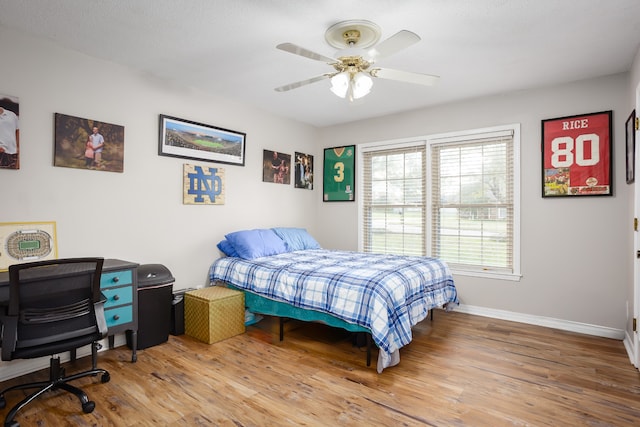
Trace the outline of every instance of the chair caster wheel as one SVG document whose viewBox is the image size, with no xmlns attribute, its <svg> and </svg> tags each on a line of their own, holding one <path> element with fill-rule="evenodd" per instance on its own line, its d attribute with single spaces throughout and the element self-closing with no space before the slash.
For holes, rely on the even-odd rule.
<svg viewBox="0 0 640 427">
<path fill-rule="evenodd" d="M 91 401 L 89 401 L 87 402 L 82 404 L 82 408 L 84 413 L 92 413 L 95 408 L 95 402 Z"/>
<path fill-rule="evenodd" d="M 101 382 L 104 383 L 106 383 L 110 381 L 110 374 L 108 373 L 104 373 L 101 378 Z"/>
</svg>

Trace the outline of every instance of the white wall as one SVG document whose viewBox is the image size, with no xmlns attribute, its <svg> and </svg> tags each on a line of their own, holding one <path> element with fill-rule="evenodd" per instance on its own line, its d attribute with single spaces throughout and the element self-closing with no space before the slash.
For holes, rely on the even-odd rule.
<svg viewBox="0 0 640 427">
<path fill-rule="evenodd" d="M 521 123 L 522 218 L 521 223 L 522 279 L 518 282 L 455 276 L 461 304 L 608 328 L 621 332 L 627 321 L 626 307 L 628 286 L 631 280 L 632 238 L 629 202 L 633 189 L 625 183 L 625 144 L 624 123 L 630 111 L 628 107 L 628 74 L 558 86 L 483 98 L 323 129 L 320 133 L 323 147 L 394 139 L 515 123 Z M 541 198 L 541 119 L 602 111 L 613 110 L 614 174 L 614 197 Z M 357 213 L 355 203 L 324 203 L 317 200 L 319 228 L 327 246 L 356 250 L 357 246 Z"/>
<path fill-rule="evenodd" d="M 228 100 L 207 96 L 166 81 L 159 81 L 126 68 L 59 48 L 46 41 L 37 39 L 0 27 L 0 55 L 2 62 L 0 93 L 20 97 L 21 170 L 0 169 L 1 197 L 0 221 L 56 221 L 59 257 L 94 255 L 129 260 L 143 264 L 160 263 L 168 267 L 176 278 L 174 289 L 204 286 L 207 282 L 208 265 L 220 255 L 215 245 L 227 233 L 238 229 L 277 226 L 301 226 L 316 234 L 314 200 L 320 197 L 320 188 L 309 191 L 292 186 L 262 182 L 262 157 L 264 148 L 293 155 L 295 150 L 318 156 L 317 130 L 313 127 L 280 118 Z M 210 165 L 215 164 L 157 156 L 160 113 L 247 133 L 245 167 L 220 164 L 226 175 L 226 204 L 219 206 L 195 206 L 182 204 L 182 168 L 184 163 Z M 101 172 L 53 166 L 53 113 L 61 113 L 125 126 L 124 173 Z"/>
<path fill-rule="evenodd" d="M 206 284 L 208 265 L 219 255 L 215 245 L 225 233 L 238 229 L 282 225 L 307 227 L 325 248 L 357 249 L 357 215 L 355 203 L 322 203 L 320 178 L 313 191 L 262 182 L 261 162 L 263 149 L 290 153 L 300 151 L 315 155 L 316 177 L 321 177 L 323 147 L 393 139 L 513 123 L 522 124 L 522 281 L 516 282 L 455 277 L 462 304 L 623 330 L 628 322 L 626 312 L 633 260 L 629 210 L 632 187 L 625 184 L 624 122 L 630 112 L 629 75 L 619 75 L 554 87 L 495 96 L 319 130 L 224 99 L 207 96 L 108 62 L 101 61 L 57 47 L 52 44 L 0 27 L 0 48 L 2 63 L 0 93 L 20 97 L 21 170 L 0 170 L 0 221 L 57 221 L 59 257 L 97 255 L 146 263 L 164 263 L 176 277 L 175 289 Z M 614 110 L 614 196 L 570 199 L 541 199 L 540 119 L 607 110 Z M 247 132 L 246 166 L 219 165 L 226 171 L 226 204 L 222 206 L 190 206 L 182 204 L 182 164 L 198 162 L 157 156 L 159 113 Z M 123 174 L 53 167 L 53 115 L 57 112 L 125 126 L 125 170 Z M 638 82 L 640 68 L 636 59 L 632 79 L 634 89 Z"/>
</svg>

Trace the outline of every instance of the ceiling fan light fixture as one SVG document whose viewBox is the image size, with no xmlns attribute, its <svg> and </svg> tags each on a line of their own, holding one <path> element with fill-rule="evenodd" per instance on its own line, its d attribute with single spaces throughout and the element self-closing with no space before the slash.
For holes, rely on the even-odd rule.
<svg viewBox="0 0 640 427">
<path fill-rule="evenodd" d="M 331 78 L 331 91 L 336 95 L 341 98 L 345 98 L 349 88 L 350 81 L 349 76 L 347 72 L 342 72 L 335 75 Z"/>
<path fill-rule="evenodd" d="M 384 68 L 372 67 L 379 59 L 387 57 L 400 51 L 420 41 L 420 36 L 408 30 L 401 30 L 377 45 L 380 35 L 380 28 L 370 21 L 358 20 L 338 22 L 332 26 L 325 32 L 325 39 L 332 46 L 339 49 L 334 58 L 323 55 L 291 43 L 280 43 L 275 47 L 281 50 L 327 64 L 333 67 L 334 71 L 311 78 L 275 88 L 279 92 L 283 92 L 323 80 L 330 79 L 331 85 L 330 90 L 338 97 L 347 99 L 352 102 L 369 94 L 373 85 L 373 77 L 429 86 L 434 84 L 439 78 L 438 76 Z"/>
<path fill-rule="evenodd" d="M 331 86 L 330 90 L 336 95 L 341 98 L 346 98 L 348 94 L 349 101 L 352 101 L 363 97 L 370 93 L 373 83 L 372 78 L 363 72 L 353 72 L 346 71 L 335 74 L 331 79 Z"/>
<path fill-rule="evenodd" d="M 366 73 L 360 72 L 353 76 L 351 84 L 352 84 L 353 96 L 354 99 L 358 99 L 363 97 L 370 93 L 373 83 L 372 79 Z"/>
</svg>

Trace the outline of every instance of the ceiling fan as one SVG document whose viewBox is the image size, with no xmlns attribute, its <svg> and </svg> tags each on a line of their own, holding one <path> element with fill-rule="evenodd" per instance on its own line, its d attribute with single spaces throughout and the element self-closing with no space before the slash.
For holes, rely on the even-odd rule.
<svg viewBox="0 0 640 427">
<path fill-rule="evenodd" d="M 440 77 L 432 75 L 384 68 L 374 67 L 375 62 L 379 59 L 390 56 L 420 41 L 420 37 L 411 31 L 402 30 L 376 45 L 380 37 L 380 28 L 372 22 L 361 20 L 350 20 L 337 23 L 329 28 L 325 33 L 325 39 L 331 46 L 340 49 L 337 54 L 338 58 L 331 58 L 291 43 L 283 43 L 276 46 L 278 49 L 314 60 L 327 63 L 333 67 L 333 71 L 314 77 L 275 88 L 279 92 L 284 92 L 327 79 L 331 81 L 331 92 L 342 98 L 347 98 L 351 101 L 363 97 L 369 93 L 373 84 L 372 77 L 424 85 L 434 85 Z"/>
</svg>

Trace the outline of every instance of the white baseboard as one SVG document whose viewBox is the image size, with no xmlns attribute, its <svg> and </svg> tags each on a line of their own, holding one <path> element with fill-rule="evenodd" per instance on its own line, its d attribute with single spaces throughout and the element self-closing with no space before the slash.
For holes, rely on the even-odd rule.
<svg viewBox="0 0 640 427">
<path fill-rule="evenodd" d="M 493 318 L 541 326 L 568 331 L 603 337 L 619 340 L 625 339 L 625 331 L 618 329 L 552 318 L 537 316 L 502 310 L 491 309 L 483 307 L 464 305 L 462 304 L 454 309 L 456 311 L 476 315 Z"/>
<path fill-rule="evenodd" d="M 635 347 L 633 343 L 633 339 L 629 334 L 625 332 L 625 337 L 623 342 L 628 355 L 630 359 L 631 364 L 635 366 L 636 368 L 640 368 L 636 363 L 636 360 L 638 360 L 637 356 L 634 349 Z"/>
<path fill-rule="evenodd" d="M 0 361 L 0 382 L 43 369 L 48 369 L 50 362 L 50 356 L 33 359 L 25 359 L 9 361 Z M 76 356 L 78 358 L 90 356 L 91 352 L 90 345 L 77 349 Z M 114 348 L 126 344 L 126 338 L 124 334 L 114 335 Z M 66 362 L 70 360 L 70 355 L 68 351 L 59 355 L 62 363 Z M 102 348 L 99 353 L 108 349 L 108 341 L 106 338 L 100 342 Z"/>
</svg>

